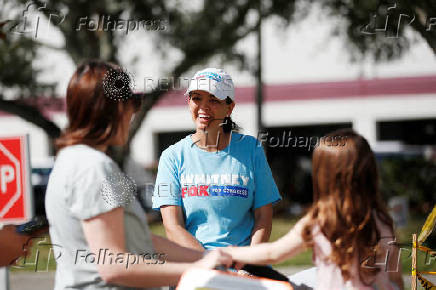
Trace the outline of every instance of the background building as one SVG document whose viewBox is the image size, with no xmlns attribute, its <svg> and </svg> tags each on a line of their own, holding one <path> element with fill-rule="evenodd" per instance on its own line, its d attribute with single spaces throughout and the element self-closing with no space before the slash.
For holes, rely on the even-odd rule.
<svg viewBox="0 0 436 290">
<path fill-rule="evenodd" d="M 301 202 L 309 202 L 311 198 L 311 153 L 321 137 L 327 133 L 340 128 L 352 128 L 367 138 L 379 157 L 395 154 L 400 155 L 410 154 L 434 159 L 436 139 L 436 75 L 431 76 L 364 79 L 348 81 L 312 82 L 265 86 L 265 98 L 263 109 L 265 130 L 259 133 L 254 125 L 255 105 L 255 87 L 236 87 L 235 99 L 237 104 L 233 113 L 233 119 L 242 129 L 242 133 L 254 136 L 265 146 L 268 159 L 280 191 L 291 200 Z M 193 131 L 193 125 L 183 90 L 169 91 L 149 113 L 133 142 L 128 172 L 134 176 L 140 186 L 153 182 L 153 178 L 148 174 L 142 172 L 141 168 L 155 169 L 160 155 L 164 149 Z M 53 159 L 53 151 L 45 134 L 42 130 L 15 116 L 2 113 L 0 117 L 0 131 L 9 134 L 30 134 L 32 165 L 36 167 L 50 167 Z M 44 114 L 51 117 L 61 128 L 66 125 L 64 99 L 44 99 L 40 98 L 38 104 L 44 108 Z"/>
</svg>

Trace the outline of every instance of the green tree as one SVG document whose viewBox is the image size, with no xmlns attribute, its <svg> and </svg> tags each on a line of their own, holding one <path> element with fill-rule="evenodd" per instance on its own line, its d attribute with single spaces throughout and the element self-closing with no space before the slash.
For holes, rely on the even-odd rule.
<svg viewBox="0 0 436 290">
<path fill-rule="evenodd" d="M 8 13 L 13 9 L 17 10 L 21 5 L 16 2 L 6 2 L 2 1 L 0 4 L 0 100 L 0 110 L 19 116 L 25 120 L 41 128 L 51 139 L 59 136 L 60 130 L 56 124 L 42 114 L 36 103 L 36 97 L 45 94 L 52 95 L 56 84 L 50 83 L 42 83 L 37 80 L 37 75 L 41 72 L 33 66 L 32 62 L 35 57 L 38 45 L 33 39 L 22 33 L 11 33 L 19 22 L 19 14 L 12 18 Z M 4 92 L 8 90 L 10 93 L 8 97 Z"/>
<path fill-rule="evenodd" d="M 427 160 L 421 157 L 413 156 L 395 156 L 383 158 L 380 163 L 381 191 L 386 200 L 390 197 L 402 195 L 408 198 L 412 207 L 421 214 L 425 214 L 430 211 L 436 202 L 436 163 L 432 160 Z"/>
</svg>

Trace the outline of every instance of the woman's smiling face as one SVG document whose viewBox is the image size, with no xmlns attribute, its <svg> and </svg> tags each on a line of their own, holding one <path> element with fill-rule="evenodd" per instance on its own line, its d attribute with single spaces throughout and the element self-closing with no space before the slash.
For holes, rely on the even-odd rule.
<svg viewBox="0 0 436 290">
<path fill-rule="evenodd" d="M 212 95 L 205 91 L 197 90 L 191 92 L 189 98 L 188 102 L 191 113 L 192 119 L 195 123 L 196 129 L 219 129 L 220 125 L 225 117 L 230 115 L 234 107 L 234 103 L 228 105 L 225 100 L 221 100 Z"/>
</svg>

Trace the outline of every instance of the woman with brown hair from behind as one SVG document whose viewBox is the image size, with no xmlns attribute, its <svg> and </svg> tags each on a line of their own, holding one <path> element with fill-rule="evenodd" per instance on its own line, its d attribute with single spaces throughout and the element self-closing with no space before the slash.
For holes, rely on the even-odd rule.
<svg viewBox="0 0 436 290">
<path fill-rule="evenodd" d="M 375 157 L 367 141 L 360 135 L 349 129 L 342 129 L 325 136 L 314 152 L 312 164 L 313 182 L 313 205 L 307 214 L 282 238 L 272 243 L 266 243 L 250 247 L 229 248 L 225 250 L 231 254 L 233 259 L 245 263 L 274 264 L 292 257 L 307 247 L 313 247 L 313 260 L 317 268 L 316 289 L 403 289 L 403 283 L 397 256 L 399 251 L 392 244 L 395 239 L 392 220 L 380 195 Z M 382 268 L 377 262 L 384 262 L 386 257 L 390 258 Z"/>
<path fill-rule="evenodd" d="M 140 100 L 133 97 L 130 88 L 128 75 L 117 66 L 99 61 L 89 61 L 79 66 L 69 82 L 67 93 L 67 115 L 69 123 L 67 129 L 57 141 L 58 150 L 55 164 L 49 180 L 46 195 L 46 209 L 51 239 L 57 259 L 55 289 L 133 289 L 171 285 L 175 285 L 184 271 L 192 267 L 213 268 L 217 265 L 228 265 L 232 262 L 228 256 L 216 251 L 205 256 L 199 251 L 182 247 L 164 238 L 151 234 L 148 227 L 145 215 L 137 199 L 134 184 L 106 153 L 109 145 L 122 146 L 127 142 L 131 118 L 141 104 Z"/>
</svg>

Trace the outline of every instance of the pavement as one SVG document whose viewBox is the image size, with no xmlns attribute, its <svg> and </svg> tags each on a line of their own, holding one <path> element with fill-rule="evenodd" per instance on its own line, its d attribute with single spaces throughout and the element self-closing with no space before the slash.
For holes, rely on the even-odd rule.
<svg viewBox="0 0 436 290">
<path fill-rule="evenodd" d="M 10 290 L 48 290 L 54 288 L 54 280 L 55 274 L 54 270 L 49 272 L 10 272 L 9 274 Z"/>
<path fill-rule="evenodd" d="M 9 278 L 10 282 L 10 290 L 26 290 L 30 289 L 35 290 L 48 290 L 53 289 L 55 272 L 51 271 L 49 272 L 10 272 Z M 286 267 L 282 268 L 277 268 L 277 270 L 287 276 L 294 274 L 303 270 L 307 269 L 309 267 Z M 403 279 L 407 290 L 411 282 L 410 276 L 406 275 L 403 275 Z M 2 289 L 2 285 L 0 285 L 0 290 L 5 290 L 7 289 Z M 168 289 L 167 287 L 162 289 Z"/>
</svg>

